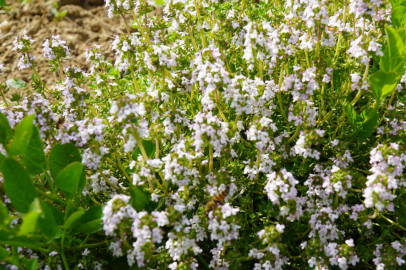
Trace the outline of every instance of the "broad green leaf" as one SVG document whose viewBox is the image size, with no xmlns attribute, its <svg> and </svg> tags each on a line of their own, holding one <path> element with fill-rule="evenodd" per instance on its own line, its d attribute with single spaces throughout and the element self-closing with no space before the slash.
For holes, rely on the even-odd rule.
<svg viewBox="0 0 406 270">
<path fill-rule="evenodd" d="M 64 10 L 60 12 L 58 12 L 58 17 L 63 18 L 65 15 L 66 17 L 67 11 L 68 10 Z"/>
<path fill-rule="evenodd" d="M 101 229 L 101 223 L 102 223 L 101 219 L 103 215 L 102 212 L 102 206 L 93 206 L 88 209 L 80 219 L 75 230 L 75 232 L 86 233 L 92 233 Z"/>
<path fill-rule="evenodd" d="M 81 219 L 82 224 L 83 223 L 86 223 L 94 220 L 102 218 L 103 215 L 102 210 L 102 206 L 98 205 L 99 206 L 94 206 L 89 208 L 84 214 Z"/>
<path fill-rule="evenodd" d="M 56 208 L 51 204 L 47 202 L 45 202 L 46 205 L 48 209 L 51 213 L 57 225 L 63 225 L 64 223 L 64 214 Z"/>
<path fill-rule="evenodd" d="M 347 116 L 351 123 L 351 124 L 355 125 L 356 122 L 359 122 L 360 118 L 356 112 L 354 108 L 351 104 L 347 104 L 345 108 L 345 111 Z"/>
<path fill-rule="evenodd" d="M 372 91 L 376 100 L 382 100 L 391 93 L 398 83 L 400 78 L 398 74 L 394 72 L 391 72 L 387 73 L 383 71 L 378 71 L 374 73 L 369 77 L 369 83 L 371 86 Z"/>
<path fill-rule="evenodd" d="M 79 227 L 75 228 L 75 231 L 81 233 L 94 233 L 100 231 L 102 228 L 102 220 L 100 219 L 95 219 L 97 220 L 90 221 L 78 226 Z"/>
<path fill-rule="evenodd" d="M 141 211 L 145 210 L 149 212 L 151 212 L 156 209 L 156 208 L 158 204 L 159 203 L 151 201 L 151 194 L 148 192 L 141 189 L 137 187 L 134 187 L 130 189 L 130 194 L 131 198 L 130 202 L 133 207 L 136 211 Z"/>
<path fill-rule="evenodd" d="M 35 233 L 35 232 L 37 228 L 37 222 L 40 215 L 41 214 L 37 211 L 32 211 L 30 212 L 24 216 L 23 221 L 18 234 L 20 236 L 24 236 Z"/>
<path fill-rule="evenodd" d="M 19 89 L 26 88 L 27 84 L 26 82 L 20 79 L 8 79 L 6 82 L 7 85 L 11 87 Z"/>
<path fill-rule="evenodd" d="M 398 32 L 398 33 L 402 40 L 405 45 L 406 45 L 406 30 L 404 29 L 400 29 Z"/>
<path fill-rule="evenodd" d="M 5 159 L 6 157 L 2 154 L 0 152 L 0 169 L 2 165 L 2 163 Z"/>
<path fill-rule="evenodd" d="M 32 202 L 30 205 L 29 210 L 29 212 L 35 211 L 41 214 L 42 216 L 43 212 L 41 205 L 41 201 L 37 196 Z"/>
<path fill-rule="evenodd" d="M 21 261 L 22 261 L 24 265 L 27 270 L 34 270 L 38 269 L 38 265 L 39 266 L 37 258 L 35 258 L 35 257 L 29 260 L 27 258 L 23 257 L 21 257 Z"/>
<path fill-rule="evenodd" d="M 401 5 L 405 5 L 406 7 L 406 0 L 391 0 L 390 3 L 391 1 L 392 10 L 393 10 L 397 7 Z"/>
<path fill-rule="evenodd" d="M 33 123 L 34 115 L 29 115 L 24 118 L 15 128 L 15 133 L 12 141 L 10 145 L 9 146 L 8 152 L 10 156 L 19 155 L 25 155 L 33 132 Z"/>
<path fill-rule="evenodd" d="M 7 141 L 11 138 L 11 134 L 12 134 L 10 125 L 6 117 L 3 113 L 0 112 L 0 143 L 6 146 Z"/>
<path fill-rule="evenodd" d="M 34 248 L 34 249 L 38 248 L 38 244 L 40 237 L 34 236 L 29 238 L 26 236 L 20 236 L 14 235 L 4 231 L 0 230 L 0 245 L 11 245 L 21 247 L 30 248 Z"/>
<path fill-rule="evenodd" d="M 10 254 L 10 252 L 4 248 L 5 247 L 0 246 L 0 260 L 5 260 Z"/>
<path fill-rule="evenodd" d="M 34 186 L 25 170 L 24 170 L 23 166 L 13 159 L 8 158 L 3 161 L 2 170 L 4 178 L 4 188 L 8 197 L 19 212 L 26 213 L 28 212 L 31 202 L 37 197 L 37 193 Z"/>
<path fill-rule="evenodd" d="M 43 201 L 40 202 L 43 214 L 41 216 L 38 221 L 38 227 L 39 231 L 37 232 L 41 233 L 51 239 L 53 239 L 58 238 L 62 236 L 62 232 L 60 228 L 59 228 L 54 215 L 51 209 L 50 204 L 46 203 Z M 64 224 L 63 223 L 63 214 L 59 212 L 62 216 L 62 221 L 60 225 Z M 54 210 L 58 211 L 57 209 Z"/>
<path fill-rule="evenodd" d="M 66 221 L 63 227 L 64 227 L 65 231 L 66 230 L 74 229 L 72 228 L 78 223 L 80 219 L 84 214 L 84 212 L 82 208 L 80 212 L 80 210 L 73 213 L 72 213 Z"/>
<path fill-rule="evenodd" d="M 65 209 L 64 222 L 65 223 L 68 219 L 70 216 L 75 210 L 74 204 L 72 200 L 69 200 Z"/>
<path fill-rule="evenodd" d="M 42 141 L 37 127 L 33 126 L 32 135 L 30 140 L 26 154 L 23 158 L 24 165 L 26 166 L 27 171 L 30 176 L 35 176 L 41 173 L 46 170 L 46 160 L 44 152 L 43 147 Z"/>
<path fill-rule="evenodd" d="M 150 158 L 154 158 L 155 153 L 156 149 L 156 144 L 153 142 L 145 140 L 143 140 L 142 143 L 146 152 L 148 157 Z M 134 160 L 137 160 L 138 156 L 138 155 L 142 155 L 141 149 L 138 146 L 133 153 L 132 157 L 133 157 Z"/>
<path fill-rule="evenodd" d="M 150 201 L 149 197 L 148 199 L 148 194 L 139 188 L 138 187 L 134 187 L 130 189 L 131 203 L 131 204 L 136 211 L 141 211 L 145 210 Z"/>
<path fill-rule="evenodd" d="M 405 52 L 406 50 L 405 45 L 401 37 L 398 33 L 394 28 L 389 26 L 385 26 L 385 30 L 387 37 L 387 46 L 385 50 L 384 55 L 381 59 L 380 63 L 380 67 L 382 71 L 389 72 L 395 71 L 401 76 L 405 71 L 404 67 L 405 61 Z"/>
<path fill-rule="evenodd" d="M 0 201 L 0 229 L 2 225 L 8 226 L 8 225 L 10 221 L 10 216 L 8 214 L 8 210 L 6 206 L 4 205 L 2 201 Z"/>
<path fill-rule="evenodd" d="M 58 189 L 60 189 L 67 197 L 71 198 L 77 193 L 81 192 L 84 186 L 85 178 L 85 171 L 82 164 L 79 162 L 74 162 L 69 165 L 62 170 L 55 179 L 55 183 Z"/>
<path fill-rule="evenodd" d="M 392 24 L 398 27 L 404 27 L 406 24 L 406 7 L 402 5 L 403 6 L 399 6 L 394 9 L 391 14 L 391 20 Z"/>
<path fill-rule="evenodd" d="M 58 176 L 59 172 L 65 168 L 65 167 L 74 162 L 80 162 L 81 160 L 80 154 L 74 145 L 70 143 L 61 145 L 60 144 L 54 145 L 51 151 L 49 158 L 49 166 L 52 178 L 54 179 Z"/>
<path fill-rule="evenodd" d="M 362 143 L 363 142 L 370 137 L 375 130 L 378 122 L 379 120 L 379 116 L 375 107 L 364 111 L 360 116 L 367 120 L 366 121 L 362 123 L 361 129 L 360 130 L 358 134 L 358 143 Z"/>
</svg>

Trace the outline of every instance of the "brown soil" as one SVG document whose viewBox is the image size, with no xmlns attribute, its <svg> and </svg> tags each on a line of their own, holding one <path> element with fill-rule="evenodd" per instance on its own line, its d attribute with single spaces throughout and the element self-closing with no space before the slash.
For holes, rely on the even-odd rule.
<svg viewBox="0 0 406 270">
<path fill-rule="evenodd" d="M 91 62 L 86 62 L 84 55 L 87 48 L 94 44 L 102 45 L 100 50 L 105 59 L 113 59 L 114 54 L 111 50 L 111 41 L 116 35 L 126 32 L 125 24 L 122 18 L 108 18 L 107 13 L 102 1 L 98 0 L 89 0 L 81 2 L 80 0 L 59 0 L 59 11 L 66 10 L 67 14 L 61 21 L 57 22 L 53 21 L 54 17 L 50 11 L 52 8 L 52 1 L 34 0 L 27 4 L 23 5 L 16 1 L 6 0 L 6 3 L 13 6 L 12 10 L 0 10 L 0 61 L 6 68 L 3 75 L 0 75 L 0 82 L 5 83 L 7 79 L 21 79 L 25 81 L 29 84 L 30 77 L 33 73 L 31 69 L 19 70 L 17 65 L 20 54 L 12 50 L 12 46 L 15 36 L 21 36 L 26 34 L 36 41 L 32 45 L 33 49 L 33 53 L 39 74 L 48 87 L 52 88 L 57 80 L 59 80 L 59 73 L 48 72 L 49 66 L 42 54 L 42 45 L 45 39 L 49 38 L 53 35 L 60 35 L 61 39 L 66 41 L 66 45 L 70 48 L 72 57 L 62 63 L 63 67 L 72 66 L 76 66 L 84 70 L 89 68 Z M 11 98 L 11 93 L 19 92 L 21 95 L 24 90 L 20 89 L 11 89 L 7 96 Z M 74 3 L 83 5 L 62 5 L 66 3 Z M 128 19 L 132 18 L 129 14 Z"/>
</svg>

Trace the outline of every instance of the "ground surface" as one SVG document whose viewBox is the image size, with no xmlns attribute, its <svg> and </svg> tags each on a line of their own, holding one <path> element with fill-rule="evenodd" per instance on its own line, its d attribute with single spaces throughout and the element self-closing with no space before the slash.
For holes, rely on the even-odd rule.
<svg viewBox="0 0 406 270">
<path fill-rule="evenodd" d="M 11 49 L 15 36 L 21 36 L 26 34 L 35 40 L 33 53 L 41 79 L 46 82 L 48 87 L 51 89 L 59 78 L 57 73 L 52 73 L 48 71 L 49 66 L 46 59 L 42 56 L 42 45 L 45 39 L 49 38 L 53 35 L 59 35 L 64 40 L 71 50 L 72 57 L 63 63 L 64 69 L 68 66 L 77 66 L 85 70 L 89 67 L 90 63 L 86 61 L 84 54 L 87 48 L 94 44 L 102 45 L 101 52 L 106 59 L 111 59 L 115 56 L 111 49 L 111 40 L 117 35 L 126 31 L 124 22 L 122 18 L 108 18 L 103 0 L 89 0 L 85 1 L 75 0 L 52 1 L 34 0 L 27 4 L 21 4 L 17 1 L 6 0 L 7 5 L 13 5 L 11 10 L 0 10 L 0 63 L 4 64 L 6 69 L 3 75 L 0 75 L 0 82 L 4 83 L 8 79 L 21 79 L 28 82 L 30 77 L 33 72 L 29 69 L 19 70 L 17 65 L 20 55 Z M 53 7 L 53 2 L 58 2 L 60 11 L 67 10 L 67 15 L 59 22 L 54 21 L 54 15 L 50 12 Z M 25 90 L 20 89 L 11 89 L 7 96 L 10 98 L 12 93 L 20 93 Z"/>
</svg>

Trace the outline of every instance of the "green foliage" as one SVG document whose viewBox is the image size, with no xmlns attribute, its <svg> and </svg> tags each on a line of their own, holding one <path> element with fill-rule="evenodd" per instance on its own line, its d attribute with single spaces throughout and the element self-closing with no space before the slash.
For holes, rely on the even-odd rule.
<svg viewBox="0 0 406 270">
<path fill-rule="evenodd" d="M 369 78 L 369 82 L 375 99 L 379 102 L 384 99 L 389 95 L 390 95 L 395 88 L 398 82 L 399 82 L 400 76 L 395 72 L 386 72 L 381 70 L 372 74 Z"/>
<path fill-rule="evenodd" d="M 102 214 L 102 207 L 100 206 L 93 206 L 88 209 L 81 217 L 77 225 L 74 229 L 75 232 L 84 233 L 94 233 L 100 231 L 102 228 L 102 220 L 101 222 Z"/>
<path fill-rule="evenodd" d="M 23 158 L 23 164 L 25 165 L 27 172 L 30 176 L 35 176 L 45 171 L 46 169 L 46 158 L 43 149 L 43 144 L 37 127 L 33 126 L 31 137 L 28 144 L 26 153 Z"/>
<path fill-rule="evenodd" d="M 395 26 L 400 27 L 405 27 L 406 25 L 406 7 L 402 5 L 403 6 L 399 6 L 394 9 L 391 14 L 391 20 Z"/>
<path fill-rule="evenodd" d="M 14 88 L 18 89 L 22 89 L 27 87 L 27 83 L 24 81 L 20 79 L 10 79 L 6 81 L 7 85 Z"/>
<path fill-rule="evenodd" d="M 53 21 L 58 22 L 62 20 L 67 14 L 67 10 L 59 10 L 57 2 L 53 2 L 53 8 L 50 10 L 51 12 L 54 16 Z"/>
<path fill-rule="evenodd" d="M 85 183 L 85 172 L 82 164 L 78 162 L 73 162 L 67 166 L 61 171 L 59 173 L 55 180 L 56 185 L 64 194 L 67 199 L 71 199 L 72 198 L 79 193 L 81 193 L 84 187 Z"/>
<path fill-rule="evenodd" d="M 30 115 L 22 120 L 16 127 L 14 136 L 8 148 L 8 154 L 12 156 L 18 155 L 22 155 L 25 156 L 26 152 L 27 152 L 29 143 L 30 143 L 33 132 L 33 123 L 34 115 Z"/>
<path fill-rule="evenodd" d="M 51 151 L 49 158 L 49 166 L 52 178 L 55 179 L 58 175 L 65 167 L 74 162 L 80 162 L 81 160 L 80 155 L 78 151 L 74 145 L 70 143 L 66 143 L 68 144 L 59 145 L 59 144 L 54 145 Z"/>
<path fill-rule="evenodd" d="M 150 141 L 144 140 L 143 139 L 142 143 L 146 152 L 148 157 L 150 158 L 154 158 L 156 148 L 156 144 Z M 137 147 L 133 153 L 132 156 L 135 160 L 136 159 L 138 158 L 138 155 L 142 155 L 142 153 L 140 147 Z"/>
<path fill-rule="evenodd" d="M 6 2 L 4 1 L 6 0 L 0 0 L 0 9 L 2 9 L 7 6 Z"/>
<path fill-rule="evenodd" d="M 384 55 L 380 61 L 380 67 L 382 71 L 387 72 L 391 72 L 393 71 L 399 74 L 399 76 L 403 75 L 405 68 L 405 56 L 406 48 L 402 38 L 394 28 L 389 26 L 385 26 L 385 30 L 387 37 L 387 46 L 385 50 Z"/>
<path fill-rule="evenodd" d="M 10 126 L 7 119 L 5 115 L 0 112 L 0 143 L 4 145 L 5 147 L 12 134 Z"/>
<path fill-rule="evenodd" d="M 131 200 L 131 204 L 134 208 L 137 211 L 141 211 L 145 210 L 149 212 L 151 212 L 157 208 L 158 203 L 151 201 L 151 194 L 148 192 L 144 191 L 137 187 L 134 187 L 130 189 Z"/>
<path fill-rule="evenodd" d="M 29 209 L 30 205 L 37 196 L 35 188 L 23 166 L 13 159 L 7 157 L 3 162 L 1 171 L 4 177 L 4 188 L 7 195 L 17 210 L 18 211 L 23 213 L 27 213 Z"/>
</svg>

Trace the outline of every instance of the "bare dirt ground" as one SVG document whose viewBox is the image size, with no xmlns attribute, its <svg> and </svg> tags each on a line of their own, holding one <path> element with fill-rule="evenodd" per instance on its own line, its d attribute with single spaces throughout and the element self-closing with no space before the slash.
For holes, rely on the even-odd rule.
<svg viewBox="0 0 406 270">
<path fill-rule="evenodd" d="M 24 5 L 17 1 L 6 0 L 7 5 L 13 5 L 11 10 L 0 9 L 0 61 L 6 68 L 3 75 L 0 75 L 0 82 L 5 83 L 7 79 L 21 79 L 25 81 L 29 84 L 29 80 L 33 72 L 29 69 L 19 70 L 17 64 L 20 56 L 17 52 L 12 50 L 15 37 L 26 34 L 36 41 L 32 45 L 33 49 L 33 53 L 39 74 L 48 87 L 53 87 L 56 81 L 60 79 L 58 74 L 49 72 L 49 66 L 46 59 L 42 56 L 42 45 L 45 39 L 49 38 L 53 35 L 59 35 L 64 40 L 71 51 L 71 57 L 62 63 L 63 67 L 72 66 L 76 66 L 84 70 L 88 70 L 90 63 L 85 60 L 84 54 L 87 48 L 94 44 L 102 45 L 101 50 L 103 58 L 113 60 L 114 54 L 111 50 L 111 41 L 115 36 L 126 32 L 125 24 L 122 18 L 108 18 L 103 0 L 89 0 L 85 1 L 77 0 L 63 0 L 55 1 L 34 0 Z M 66 10 L 67 14 L 61 21 L 54 21 L 54 15 L 50 12 L 53 7 L 53 2 L 57 2 L 59 6 L 58 11 Z M 16 92 L 22 94 L 23 89 L 11 89 L 7 96 L 11 98 L 11 94 Z"/>
</svg>

